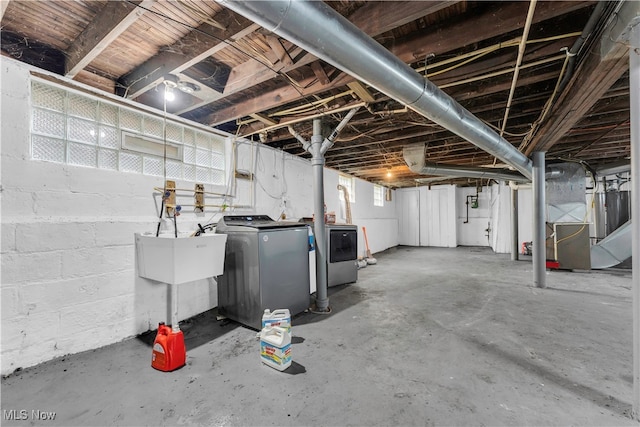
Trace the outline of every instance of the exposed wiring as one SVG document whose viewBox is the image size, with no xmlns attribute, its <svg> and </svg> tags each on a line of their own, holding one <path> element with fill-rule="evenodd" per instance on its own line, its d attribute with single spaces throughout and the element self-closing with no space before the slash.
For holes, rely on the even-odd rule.
<svg viewBox="0 0 640 427">
<path fill-rule="evenodd" d="M 552 93 L 546 102 L 539 117 L 532 125 L 530 130 L 524 138 L 518 149 L 522 152 L 529 144 L 535 135 L 538 129 L 551 109 L 555 98 L 567 68 L 571 54 L 568 49 L 564 48 L 565 52 L 565 59 Z"/>
<path fill-rule="evenodd" d="M 435 63 L 429 64 L 429 68 L 433 69 L 452 63 L 464 60 L 470 57 L 476 59 L 486 54 L 498 51 L 505 48 L 518 46 L 520 42 L 520 38 L 518 37 L 512 39 L 479 49 Z M 542 43 L 559 40 L 566 38 L 573 37 L 581 35 L 581 32 L 573 32 L 544 38 L 528 40 L 527 45 L 531 44 Z M 440 70 L 427 75 L 427 77 L 431 77 L 440 73 Z M 446 70 L 451 71 L 464 64 L 459 64 Z M 425 70 L 425 67 L 421 67 L 416 69 L 417 72 L 421 72 Z"/>
<path fill-rule="evenodd" d="M 502 137 L 505 131 L 516 87 L 522 61 L 525 52 L 526 44 L 534 13 L 537 2 L 537 0 L 530 0 L 530 3 L 524 28 L 521 43 L 519 44 L 518 55 L 514 69 L 511 87 L 509 92 L 507 104 L 505 110 L 501 128 L 500 131 L 500 136 Z M 498 160 L 495 156 L 494 163 Z"/>
<path fill-rule="evenodd" d="M 521 133 L 515 134 L 517 133 L 512 133 L 505 130 L 503 130 L 502 132 L 508 136 L 517 137 L 522 137 L 526 136 L 529 132 L 529 131 Z M 483 120 L 483 122 L 492 128 L 497 131 L 501 131 L 499 127 L 494 125 L 487 121 Z"/>
</svg>

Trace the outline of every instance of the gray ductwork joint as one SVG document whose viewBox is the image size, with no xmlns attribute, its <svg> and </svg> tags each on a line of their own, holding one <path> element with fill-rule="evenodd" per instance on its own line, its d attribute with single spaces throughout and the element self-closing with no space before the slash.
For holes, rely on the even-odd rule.
<svg viewBox="0 0 640 427">
<path fill-rule="evenodd" d="M 404 147 L 403 152 L 403 156 L 408 166 L 411 171 L 418 174 L 442 176 L 453 177 L 468 178 L 491 179 L 507 181 L 528 182 L 529 180 L 517 172 L 507 170 L 490 168 L 472 167 L 445 164 L 431 163 L 425 161 L 426 148 L 426 144 L 415 144 L 417 145 Z"/>
</svg>

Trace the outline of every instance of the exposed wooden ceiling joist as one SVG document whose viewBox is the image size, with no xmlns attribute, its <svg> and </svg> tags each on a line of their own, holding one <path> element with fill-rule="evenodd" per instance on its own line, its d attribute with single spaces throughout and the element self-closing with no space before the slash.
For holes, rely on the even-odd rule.
<svg viewBox="0 0 640 427">
<path fill-rule="evenodd" d="M 156 0 L 138 0 L 130 2 L 112 1 L 107 2 L 91 24 L 75 39 L 66 52 L 65 74 L 68 78 L 73 78 L 82 70 L 144 13 L 146 9 L 151 7 Z"/>
<path fill-rule="evenodd" d="M 14 0 L 2 2 L 2 54 L 58 74 L 75 74 L 75 80 L 105 91 L 129 96 L 133 101 L 160 110 L 164 101 L 155 87 L 168 74 L 174 74 L 179 82 L 200 86 L 200 90 L 179 92 L 166 111 L 236 134 L 253 134 L 268 131 L 265 144 L 308 159 L 298 142 L 280 124 L 294 120 L 296 130 L 306 138 L 312 130 L 310 116 L 321 111 L 325 121 L 333 122 L 344 116 L 346 105 L 364 104 L 326 154 L 326 165 L 368 180 L 394 186 L 415 185 L 416 175 L 406 167 L 402 154 L 404 144 L 428 143 L 428 160 L 459 165 L 483 165 L 493 163 L 489 155 L 380 92 L 311 55 L 290 40 L 283 39 L 224 8 L 224 3 L 183 0 L 148 4 L 149 0 L 110 2 L 103 0 L 81 1 L 48 1 Z M 525 2 L 409 1 L 400 2 L 356 1 L 334 1 L 330 6 L 445 91 L 471 113 L 495 128 L 501 126 L 519 41 L 529 4 Z M 629 87 L 625 77 L 626 63 L 610 57 L 595 62 L 594 51 L 579 54 L 574 78 L 559 99 L 542 134 L 556 143 L 547 142 L 549 158 L 571 157 L 597 163 L 603 159 L 620 160 L 629 152 Z M 538 1 L 505 136 L 507 141 L 517 147 L 539 116 L 559 79 L 564 57 L 560 49 L 574 44 L 593 11 L 602 10 L 595 1 Z M 610 20 L 615 4 L 607 3 L 598 21 L 598 33 L 607 22 L 620 21 L 620 14 Z M 130 13 L 115 14 L 119 8 L 131 10 L 136 1 L 144 14 L 129 26 Z M 470 180 L 449 178 L 446 182 L 468 184 Z M 393 178 L 386 178 L 386 168 L 393 168 Z"/>
<path fill-rule="evenodd" d="M 549 151 L 553 145 L 557 142 L 585 115 L 628 69 L 628 47 L 622 43 L 607 43 L 603 52 L 601 40 L 597 40 L 585 56 L 585 60 L 581 63 L 569 82 L 565 91 L 561 94 L 552 110 L 552 114 L 541 126 L 534 137 L 523 150 L 528 155 L 535 151 Z M 606 30 L 604 37 L 611 37 Z"/>
<path fill-rule="evenodd" d="M 174 45 L 159 53 L 119 80 L 122 95 L 131 98 L 135 98 L 156 85 L 168 74 L 174 74 L 182 71 L 210 56 L 216 52 L 227 47 L 230 41 L 244 36 L 259 28 L 245 18 L 234 13 L 227 9 L 225 9 L 215 16 L 216 21 L 227 23 L 227 27 L 222 29 L 205 22 L 199 27 L 195 29 Z"/>
</svg>

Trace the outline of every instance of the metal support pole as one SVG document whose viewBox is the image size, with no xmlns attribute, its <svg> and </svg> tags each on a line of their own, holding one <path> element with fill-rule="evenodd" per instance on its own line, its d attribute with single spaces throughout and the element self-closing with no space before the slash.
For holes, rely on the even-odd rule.
<svg viewBox="0 0 640 427">
<path fill-rule="evenodd" d="M 631 194 L 632 228 L 632 236 L 640 236 L 640 121 L 639 117 L 640 111 L 640 54 L 638 50 L 640 45 L 640 33 L 636 28 L 631 30 L 630 50 L 630 68 L 629 72 L 630 82 L 630 113 L 631 121 L 630 125 L 631 139 L 631 178 L 632 190 Z M 636 420 L 640 420 L 640 239 L 632 238 L 632 284 L 633 318 L 633 396 L 632 415 Z"/>
<path fill-rule="evenodd" d="M 316 246 L 316 310 L 319 312 L 326 312 L 330 311 L 329 306 L 327 272 L 327 249 L 324 216 L 324 169 L 325 159 L 321 152 L 321 146 L 324 139 L 321 132 L 321 119 L 314 119 L 313 124 L 313 134 L 311 138 L 311 145 L 310 149 L 313 157 L 311 161 L 314 179 L 314 230 Z"/>
<path fill-rule="evenodd" d="M 171 312 L 171 324 L 173 332 L 178 332 L 180 331 L 178 319 L 178 284 L 170 284 Z"/>
<path fill-rule="evenodd" d="M 532 243 L 533 255 L 534 285 L 540 288 L 546 288 L 546 245 L 545 186 L 545 152 L 536 151 L 532 153 L 533 167 L 533 209 L 534 213 L 533 218 L 533 245 Z"/>
<path fill-rule="evenodd" d="M 511 252 L 511 260 L 516 262 L 519 258 L 519 254 L 518 217 L 518 190 L 513 186 L 511 186 Z"/>
</svg>

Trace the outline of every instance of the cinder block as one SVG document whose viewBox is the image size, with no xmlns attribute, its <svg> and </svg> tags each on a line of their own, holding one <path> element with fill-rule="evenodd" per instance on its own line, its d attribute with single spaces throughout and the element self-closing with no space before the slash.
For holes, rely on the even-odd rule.
<svg viewBox="0 0 640 427">
<path fill-rule="evenodd" d="M 16 234 L 16 241 L 17 249 L 22 252 L 40 252 L 64 249 L 71 249 L 95 247 L 95 227 L 93 223 L 85 222 L 71 222 L 67 223 L 55 222 L 39 222 L 37 223 L 26 223 L 17 225 Z"/>
<path fill-rule="evenodd" d="M 24 159 L 16 160 L 3 163 L 3 185 L 7 187 L 30 192 L 66 190 L 68 178 L 66 177 L 63 165 L 56 163 L 41 161 L 34 161 L 28 160 L 30 156 L 28 151 L 29 143 L 28 137 L 25 143 L 27 150 Z"/>
<path fill-rule="evenodd" d="M 2 203 L 2 209 L 1 209 L 3 221 L 4 223 L 8 217 L 24 218 L 33 216 L 34 212 L 34 200 L 35 196 L 34 193 L 10 188 L 6 185 L 6 181 L 3 181 Z M 3 172 L 3 180 L 5 175 Z"/>
<path fill-rule="evenodd" d="M 1 253 L 14 252 L 16 249 L 16 241 L 15 237 L 16 233 L 16 224 L 12 223 L 3 222 L 0 226 L 1 232 Z"/>
<path fill-rule="evenodd" d="M 129 245 L 134 244 L 134 234 L 136 233 L 149 231 L 154 229 L 155 222 L 131 222 L 117 221 L 108 221 L 98 222 L 95 224 L 96 230 L 96 246 L 106 246 Z"/>
<path fill-rule="evenodd" d="M 28 314 L 35 312 L 58 311 L 63 308 L 104 300 L 118 296 L 128 295 L 132 299 L 134 294 L 133 272 L 128 271 L 110 274 L 82 277 L 54 282 L 26 284 L 20 288 L 21 302 L 20 314 Z"/>
<path fill-rule="evenodd" d="M 2 57 L 0 61 L 1 65 L 0 73 L 2 80 L 2 94 L 17 99 L 26 99 L 29 92 L 29 73 L 27 67 L 19 62 Z"/>
<path fill-rule="evenodd" d="M 31 346 L 37 346 L 40 342 L 44 342 L 59 337 L 60 333 L 60 312 L 47 312 L 45 313 L 33 313 L 27 316 L 22 316 L 2 322 L 2 338 L 1 342 L 3 354 L 7 350 L 22 348 L 26 349 Z"/>
<path fill-rule="evenodd" d="M 20 307 L 19 292 L 16 286 L 9 286 L 3 285 L 0 291 L 0 293 L 2 312 L 1 317 L 3 320 L 8 319 L 12 319 L 18 317 L 21 313 Z"/>
<path fill-rule="evenodd" d="M 35 193 L 34 204 L 34 212 L 39 216 L 90 216 L 103 215 L 106 211 L 106 206 L 101 195 L 97 194 L 91 194 L 71 193 L 64 191 L 40 191 Z"/>
<path fill-rule="evenodd" d="M 118 297 L 87 303 L 61 309 L 60 314 L 60 320 L 61 340 L 76 334 L 80 338 L 82 338 L 82 333 L 96 330 L 96 328 L 106 330 L 120 322 L 131 318 L 134 312 L 134 300 L 129 296 Z M 90 333 L 85 338 L 89 338 Z M 126 337 L 122 335 L 121 339 Z"/>
<path fill-rule="evenodd" d="M 60 278 L 62 273 L 62 253 L 58 251 L 53 252 L 31 253 L 11 253 L 3 254 L 2 259 L 2 282 L 8 284 L 16 284 L 37 281 L 52 281 Z"/>
<path fill-rule="evenodd" d="M 135 276 L 136 274 L 134 268 L 100 276 L 98 284 L 99 287 L 98 294 L 100 298 L 110 298 L 120 296 L 127 296 L 134 299 L 135 291 Z M 82 292 L 89 292 L 89 289 L 80 287 Z"/>
<path fill-rule="evenodd" d="M 79 250 L 72 250 L 64 251 L 62 257 L 62 278 L 71 278 L 81 276 L 89 276 L 121 271 L 132 270 L 134 267 L 134 244 L 127 246 L 122 246 L 90 248 Z"/>
<path fill-rule="evenodd" d="M 57 349 L 57 341 L 54 339 L 50 339 L 40 341 L 32 345 L 10 350 L 3 349 L 2 356 L 2 375 L 7 375 L 13 372 L 18 368 L 24 368 L 36 365 L 38 364 L 66 354 Z"/>
<path fill-rule="evenodd" d="M 7 103 L 6 106 L 10 105 L 10 108 L 2 108 L 2 136 L 3 142 L 7 141 L 18 142 L 25 142 L 23 143 L 13 143 L 7 144 L 3 143 L 3 155 L 8 155 L 18 159 L 28 155 L 30 146 L 28 143 L 30 135 L 29 133 L 30 125 L 30 111 L 26 102 L 22 103 L 20 99 L 11 98 L 11 104 Z"/>
</svg>

